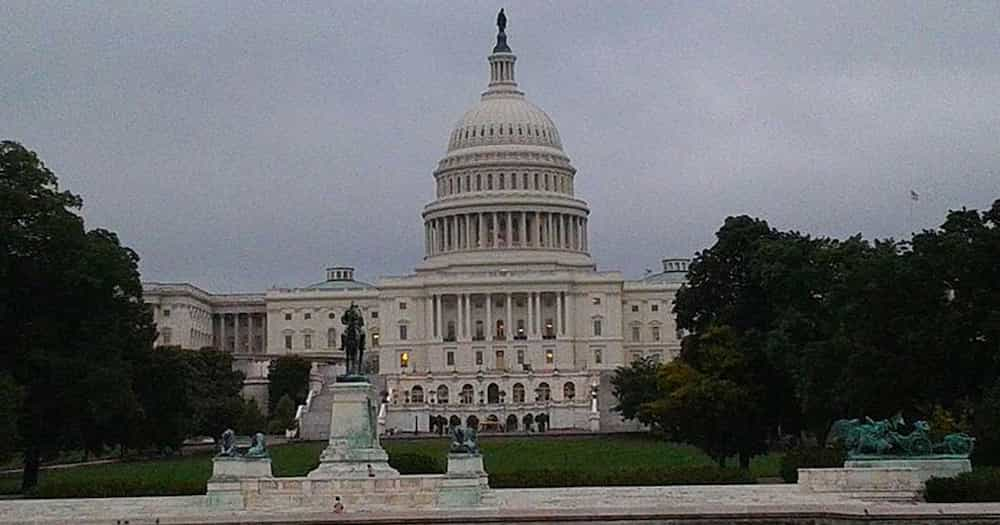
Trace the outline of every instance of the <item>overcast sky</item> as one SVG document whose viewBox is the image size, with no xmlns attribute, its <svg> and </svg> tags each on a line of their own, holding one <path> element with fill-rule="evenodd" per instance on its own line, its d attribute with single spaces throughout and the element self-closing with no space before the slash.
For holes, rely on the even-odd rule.
<svg viewBox="0 0 1000 525">
<path fill-rule="evenodd" d="M 507 7 L 509 44 L 516 54 L 520 87 L 554 119 L 577 173 L 576 194 L 591 203 L 591 249 L 599 268 L 637 277 L 665 256 L 687 256 L 712 244 L 714 233 L 727 215 L 746 213 L 765 218 L 777 227 L 826 236 L 898 237 L 940 224 L 948 208 L 987 208 L 1000 192 L 1000 2 L 608 2 L 203 2 L 3 2 L 0 11 L 0 138 L 17 140 L 39 153 L 66 188 L 84 197 L 87 226 L 110 228 L 141 255 L 144 280 L 187 281 L 215 292 L 252 291 L 317 282 L 329 264 L 354 265 L 363 280 L 411 272 L 423 255 L 422 207 L 433 198 L 432 172 L 444 152 L 451 127 L 485 87 L 498 7 Z"/>
</svg>

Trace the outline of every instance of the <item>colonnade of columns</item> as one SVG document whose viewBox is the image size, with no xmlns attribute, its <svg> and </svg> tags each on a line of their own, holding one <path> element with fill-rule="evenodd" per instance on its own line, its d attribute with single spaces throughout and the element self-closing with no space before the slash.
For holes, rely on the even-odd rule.
<svg viewBox="0 0 1000 525">
<path fill-rule="evenodd" d="M 566 292 L 544 292 L 471 293 L 433 294 L 428 298 L 426 326 L 431 327 L 431 339 L 450 341 L 489 341 L 519 339 L 552 339 L 566 334 L 566 318 L 570 317 L 566 312 Z"/>
<path fill-rule="evenodd" d="M 218 326 L 214 328 L 214 332 L 220 336 L 215 342 L 215 347 L 219 350 L 236 353 L 264 353 L 266 349 L 266 333 L 267 323 L 266 312 L 248 312 L 246 313 L 229 313 L 215 314 L 214 318 L 218 321 Z"/>
<path fill-rule="evenodd" d="M 584 216 L 562 213 L 513 211 L 496 211 L 492 212 L 460 213 L 430 219 L 425 222 L 425 244 L 427 256 L 456 251 L 505 248 L 542 248 L 577 251 L 588 251 L 587 220 Z"/>
</svg>

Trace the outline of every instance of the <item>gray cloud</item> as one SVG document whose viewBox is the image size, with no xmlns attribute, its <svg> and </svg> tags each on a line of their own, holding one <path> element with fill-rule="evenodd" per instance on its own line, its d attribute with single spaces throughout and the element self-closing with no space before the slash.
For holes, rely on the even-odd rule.
<svg viewBox="0 0 1000 525">
<path fill-rule="evenodd" d="M 87 223 L 116 230 L 143 258 L 144 279 L 187 280 L 216 291 L 243 291 L 318 281 L 327 263 L 354 264 L 365 278 L 409 272 L 423 254 L 420 209 L 433 198 L 432 171 L 444 151 L 450 127 L 484 90 L 496 2 L 328 3 L 73 3 L 0 2 L 0 96 L 0 137 L 17 139 L 39 152 L 67 188 L 84 196 Z M 984 207 L 1000 195 L 998 132 L 1000 125 L 1000 40 L 997 33 L 1000 3 L 929 3 L 907 2 L 560 2 L 507 2 L 510 42 L 517 55 L 520 86 L 553 117 L 578 172 L 577 193 L 592 204 L 591 243 L 598 266 L 636 276 L 666 255 L 687 255 L 708 245 L 724 216 L 743 212 L 765 217 L 775 225 L 825 235 L 903 236 L 915 229 L 936 226 L 949 208 Z M 908 200 L 910 188 L 922 194 L 919 203 Z"/>
</svg>

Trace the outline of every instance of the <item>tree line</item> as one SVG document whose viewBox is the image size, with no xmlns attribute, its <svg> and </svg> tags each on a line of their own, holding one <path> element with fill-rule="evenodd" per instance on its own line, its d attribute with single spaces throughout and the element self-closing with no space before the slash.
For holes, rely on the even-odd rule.
<svg viewBox="0 0 1000 525">
<path fill-rule="evenodd" d="M 81 197 L 59 188 L 57 178 L 32 151 L 13 141 L 0 141 L 0 331 L 6 338 L 0 358 L 0 457 L 23 454 L 22 491 L 36 487 L 41 462 L 69 449 L 101 454 L 111 449 L 168 452 L 179 450 L 185 437 L 219 435 L 230 426 L 246 434 L 266 429 L 268 424 L 256 402 L 239 397 L 245 376 L 232 368 L 232 356 L 215 350 L 185 351 L 175 347 L 153 347 L 157 334 L 150 307 L 143 300 L 137 254 L 106 229 L 85 229 Z M 275 364 L 271 409 L 282 421 L 271 427 L 280 430 L 291 425 L 296 404 L 304 402 L 310 364 L 293 360 Z"/>
<path fill-rule="evenodd" d="M 1000 388 L 1000 203 L 998 199 L 989 210 L 950 211 L 940 227 L 913 234 L 909 240 L 866 240 L 859 235 L 844 239 L 818 238 L 796 231 L 780 231 L 761 219 L 746 216 L 728 217 L 717 233 L 715 245 L 697 254 L 690 264 L 687 283 L 678 291 L 674 305 L 677 327 L 684 332 L 679 358 L 662 366 L 645 360 L 618 369 L 613 379 L 618 409 L 625 418 L 637 419 L 670 438 L 698 445 L 724 466 L 727 457 L 738 456 L 741 467 L 748 468 L 750 459 L 789 436 L 807 436 L 824 445 L 832 420 L 848 417 L 887 417 L 900 411 L 910 419 L 929 419 L 940 431 L 965 429 L 978 436 L 976 461 L 996 463 L 1000 456 Z"/>
</svg>

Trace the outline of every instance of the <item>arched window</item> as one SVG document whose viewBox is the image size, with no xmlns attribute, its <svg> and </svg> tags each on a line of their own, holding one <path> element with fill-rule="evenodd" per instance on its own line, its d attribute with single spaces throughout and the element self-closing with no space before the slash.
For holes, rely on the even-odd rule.
<svg viewBox="0 0 1000 525">
<path fill-rule="evenodd" d="M 437 389 L 437 404 L 448 404 L 449 400 L 449 391 L 446 385 L 440 385 Z"/>
<path fill-rule="evenodd" d="M 513 403 L 524 403 L 525 399 L 525 391 L 524 386 L 520 383 L 515 383 L 512 389 L 513 393 Z"/>
<path fill-rule="evenodd" d="M 508 432 L 512 432 L 517 431 L 518 427 L 518 420 L 517 415 L 511 414 L 506 418 L 505 431 Z"/>
<path fill-rule="evenodd" d="M 498 189 L 501 190 L 505 189 L 505 176 L 503 173 L 499 173 L 501 174 L 498 174 Z"/>
<path fill-rule="evenodd" d="M 565 400 L 573 400 L 575 397 L 575 384 L 572 382 L 565 382 L 563 389 L 563 396 Z"/>
<path fill-rule="evenodd" d="M 537 393 L 537 400 L 542 402 L 550 400 L 550 386 L 544 382 L 540 383 L 536 391 Z"/>
<path fill-rule="evenodd" d="M 487 403 L 492 404 L 496 404 L 500 402 L 500 391 L 498 385 L 494 383 L 490 383 L 487 389 Z"/>
<path fill-rule="evenodd" d="M 465 384 L 462 388 L 460 396 L 460 404 L 472 404 L 474 401 L 474 390 L 472 384 Z"/>
<path fill-rule="evenodd" d="M 466 426 L 469 428 L 474 430 L 478 432 L 479 430 L 479 422 L 478 417 L 474 415 L 470 415 L 466 421 Z"/>
<path fill-rule="evenodd" d="M 331 349 L 335 349 L 337 347 L 336 330 L 335 328 L 329 328 L 327 332 L 327 347 Z"/>
<path fill-rule="evenodd" d="M 487 190 L 493 190 L 493 178 L 492 174 L 487 174 Z"/>
<path fill-rule="evenodd" d="M 424 401 L 423 390 L 421 386 L 417 385 L 412 388 L 410 394 L 410 403 L 423 403 Z"/>
<path fill-rule="evenodd" d="M 461 419 L 456 415 L 452 415 L 449 419 L 449 426 L 454 427 L 462 426 L 461 425 Z"/>
</svg>

